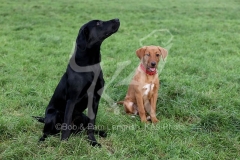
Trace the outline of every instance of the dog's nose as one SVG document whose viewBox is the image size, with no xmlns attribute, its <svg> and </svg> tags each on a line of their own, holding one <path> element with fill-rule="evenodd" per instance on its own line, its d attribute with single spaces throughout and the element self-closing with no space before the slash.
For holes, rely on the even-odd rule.
<svg viewBox="0 0 240 160">
<path fill-rule="evenodd" d="M 156 64 L 156 62 L 151 62 L 151 66 L 154 67 Z"/>
</svg>

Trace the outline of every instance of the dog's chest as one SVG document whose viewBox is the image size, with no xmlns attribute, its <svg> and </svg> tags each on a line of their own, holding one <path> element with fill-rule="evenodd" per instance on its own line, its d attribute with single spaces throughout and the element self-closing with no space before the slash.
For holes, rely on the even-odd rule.
<svg viewBox="0 0 240 160">
<path fill-rule="evenodd" d="M 145 84 L 142 88 L 143 92 L 143 96 L 151 96 L 152 95 L 153 87 L 154 89 L 154 84 L 150 83 L 151 84 Z"/>
</svg>

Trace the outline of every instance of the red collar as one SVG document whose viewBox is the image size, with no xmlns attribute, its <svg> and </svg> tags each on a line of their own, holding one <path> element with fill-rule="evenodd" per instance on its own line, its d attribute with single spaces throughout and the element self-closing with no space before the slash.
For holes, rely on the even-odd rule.
<svg viewBox="0 0 240 160">
<path fill-rule="evenodd" d="M 141 64 L 140 66 L 141 68 L 146 74 L 151 75 L 155 75 L 157 73 L 157 69 L 154 70 L 156 71 L 150 71 L 146 70 L 146 69 L 142 63 Z"/>
</svg>

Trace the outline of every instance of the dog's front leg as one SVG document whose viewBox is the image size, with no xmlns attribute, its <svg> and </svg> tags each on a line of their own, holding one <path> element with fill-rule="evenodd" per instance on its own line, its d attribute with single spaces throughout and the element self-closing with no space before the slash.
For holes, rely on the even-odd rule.
<svg viewBox="0 0 240 160">
<path fill-rule="evenodd" d="M 89 123 L 88 124 L 88 131 L 87 129 L 88 139 L 89 141 L 92 146 L 101 146 L 97 141 L 94 135 L 95 129 L 95 117 L 94 119 L 90 119 Z"/>
<path fill-rule="evenodd" d="M 150 100 L 151 106 L 150 114 L 151 120 L 153 123 L 157 123 L 158 121 L 158 119 L 156 117 L 156 106 L 158 94 L 158 88 L 159 88 L 157 84 L 155 88 L 154 87 L 154 92 L 152 93 L 154 93 Z"/>
<path fill-rule="evenodd" d="M 134 90 L 136 91 L 135 94 L 137 103 L 139 115 L 141 119 L 141 122 L 147 122 L 146 113 L 144 108 L 143 99 L 141 91 L 140 91 L 137 89 Z"/>
<path fill-rule="evenodd" d="M 71 131 L 72 125 L 71 127 L 72 116 L 75 105 L 76 102 L 72 100 L 68 100 L 67 103 L 64 116 L 64 121 L 61 128 L 62 130 L 61 140 L 67 140 L 69 138 Z"/>
<path fill-rule="evenodd" d="M 98 143 L 94 135 L 95 131 L 95 122 L 97 114 L 98 109 L 98 105 L 100 98 L 100 96 L 95 94 L 94 98 L 93 99 L 92 109 L 88 108 L 89 123 L 88 124 L 87 129 L 88 139 L 91 145 L 94 146 L 100 146 L 102 145 Z"/>
<path fill-rule="evenodd" d="M 88 107 L 88 113 L 89 121 L 87 129 L 88 139 L 91 145 L 93 146 L 97 146 L 101 147 L 101 144 L 98 143 L 94 135 L 95 131 L 95 122 L 97 114 L 99 103 L 103 90 L 104 84 L 104 80 L 103 78 L 99 78 L 95 86 L 94 85 L 90 87 L 89 91 L 91 91 L 93 89 L 94 89 L 94 91 L 92 95 L 91 92 L 88 93 L 89 106 Z M 102 77 L 102 72 L 100 72 L 100 77 Z M 93 87 L 95 88 L 91 88 L 92 87 Z"/>
</svg>

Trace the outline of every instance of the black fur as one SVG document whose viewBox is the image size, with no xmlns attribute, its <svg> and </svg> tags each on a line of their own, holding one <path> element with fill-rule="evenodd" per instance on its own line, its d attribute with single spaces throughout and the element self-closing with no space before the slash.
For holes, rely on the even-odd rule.
<svg viewBox="0 0 240 160">
<path fill-rule="evenodd" d="M 65 140 L 69 138 L 70 134 L 78 132 L 83 129 L 87 129 L 88 139 L 93 146 L 97 145 L 100 146 L 97 142 L 94 136 L 95 131 L 94 129 L 95 121 L 98 109 L 99 100 L 100 100 L 104 85 L 104 81 L 102 71 L 100 65 L 101 58 L 100 47 L 103 41 L 118 30 L 120 23 L 119 19 L 111 19 L 113 20 L 106 21 L 94 20 L 87 23 L 80 28 L 78 36 L 76 40 L 75 52 L 69 62 L 67 69 L 56 88 L 52 97 L 45 111 L 45 117 L 34 117 L 40 122 L 44 123 L 43 135 L 40 139 L 40 141 L 44 141 L 47 136 L 56 134 L 61 131 L 61 140 Z M 103 131 L 96 131 L 100 136 L 105 137 L 107 134 Z M 88 107 L 88 117 L 82 112 Z M 62 126 L 60 129 L 55 126 L 60 124 Z M 78 128 L 73 128 L 74 126 Z"/>
</svg>

